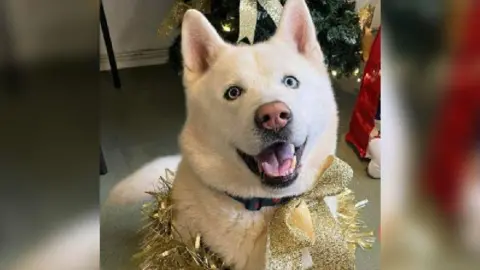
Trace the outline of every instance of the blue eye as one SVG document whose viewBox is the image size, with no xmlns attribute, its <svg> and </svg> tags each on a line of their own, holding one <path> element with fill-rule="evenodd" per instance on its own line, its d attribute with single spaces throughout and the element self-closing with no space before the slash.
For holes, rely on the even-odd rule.
<svg viewBox="0 0 480 270">
<path fill-rule="evenodd" d="M 297 89 L 298 88 L 300 83 L 296 77 L 289 75 L 290 76 L 286 76 L 282 79 L 282 83 L 289 88 L 293 89 Z"/>
<path fill-rule="evenodd" d="M 243 89 L 237 86 L 230 86 L 226 91 L 224 95 L 224 98 L 227 100 L 232 101 L 236 99 L 242 95 L 243 91 Z"/>
</svg>

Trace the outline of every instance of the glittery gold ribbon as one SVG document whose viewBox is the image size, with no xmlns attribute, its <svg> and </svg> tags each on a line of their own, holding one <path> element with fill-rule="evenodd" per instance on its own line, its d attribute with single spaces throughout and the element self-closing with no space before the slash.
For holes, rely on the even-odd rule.
<svg viewBox="0 0 480 270">
<path fill-rule="evenodd" d="M 270 224 L 268 234 L 267 261 L 266 270 L 295 269 L 304 269 L 306 260 L 310 265 L 311 269 L 318 269 L 327 270 L 342 269 L 349 270 L 355 268 L 355 251 L 356 245 L 366 248 L 370 247 L 373 240 L 371 232 L 365 233 L 360 231 L 358 220 L 358 209 L 363 207 L 365 202 L 354 204 L 352 191 L 345 189 L 353 175 L 353 171 L 348 164 L 331 155 L 326 162 L 328 166 L 311 191 L 298 199 L 291 201 L 277 210 Z M 324 200 L 326 196 L 338 195 L 339 203 L 338 221 L 334 218 Z M 296 226 L 292 220 L 292 215 L 297 215 L 301 205 L 308 205 L 308 210 L 302 210 L 305 222 L 295 222 L 299 224 L 307 224 L 302 226 Z M 308 228 L 314 228 L 311 233 Z M 313 232 L 313 239 L 309 237 Z M 312 226 L 307 225 L 311 221 Z"/>
<path fill-rule="evenodd" d="M 257 21 L 257 0 L 240 0 L 239 13 L 239 33 L 238 42 L 239 42 L 246 37 L 251 44 L 254 42 L 254 37 Z M 278 28 L 283 8 L 283 7 L 279 0 L 258 0 L 258 3 L 264 8 L 267 13 L 272 19 Z"/>
<path fill-rule="evenodd" d="M 196 9 L 205 14 L 208 14 L 211 10 L 211 0 L 192 0 L 190 4 L 186 4 L 184 0 L 176 0 L 171 10 L 167 16 L 163 21 L 158 30 L 158 35 L 169 36 L 172 31 L 176 29 L 180 24 L 186 11 L 189 9 Z"/>
</svg>

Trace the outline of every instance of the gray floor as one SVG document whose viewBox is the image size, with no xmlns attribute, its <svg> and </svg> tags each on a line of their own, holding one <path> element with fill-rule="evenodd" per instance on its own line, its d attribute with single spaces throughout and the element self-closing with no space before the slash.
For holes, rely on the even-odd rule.
<svg viewBox="0 0 480 270">
<path fill-rule="evenodd" d="M 185 116 L 183 89 L 179 77 L 167 66 L 154 66 L 122 70 L 120 74 L 122 81 L 122 90 L 113 89 L 109 73 L 102 72 L 101 113 L 102 117 L 101 126 L 101 141 L 109 172 L 100 178 L 100 201 L 104 202 L 109 191 L 115 184 L 147 162 L 160 156 L 178 153 L 177 138 Z M 138 240 L 135 233 L 141 225 L 141 216 L 138 205 L 126 208 L 116 209 L 106 208 L 102 209 L 101 232 L 101 264 L 103 270 L 136 269 L 130 259 L 131 255 L 136 251 Z M 380 181 L 369 178 L 366 174 L 366 162 L 361 162 L 344 140 L 344 136 L 348 129 L 349 120 L 355 101 L 355 96 L 347 91 L 337 90 L 336 94 L 340 113 L 340 122 L 338 146 L 338 156 L 349 163 L 353 168 L 356 175 L 350 187 L 356 192 L 357 199 L 367 198 L 369 202 L 368 207 L 362 211 L 362 218 L 376 234 L 380 223 Z M 371 251 L 357 251 L 357 270 L 371 270 L 380 269 L 380 246 L 378 240 Z"/>
</svg>

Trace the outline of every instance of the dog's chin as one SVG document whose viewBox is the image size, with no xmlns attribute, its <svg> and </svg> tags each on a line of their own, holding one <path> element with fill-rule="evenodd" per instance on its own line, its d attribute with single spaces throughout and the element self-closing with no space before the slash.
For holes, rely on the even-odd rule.
<svg viewBox="0 0 480 270">
<path fill-rule="evenodd" d="M 276 189 L 286 188 L 295 182 L 300 172 L 302 155 L 307 141 L 297 147 L 293 144 L 285 141 L 278 141 L 269 145 L 263 149 L 256 155 L 249 155 L 237 148 L 237 153 L 251 172 L 258 177 L 262 184 L 268 187 Z"/>
</svg>

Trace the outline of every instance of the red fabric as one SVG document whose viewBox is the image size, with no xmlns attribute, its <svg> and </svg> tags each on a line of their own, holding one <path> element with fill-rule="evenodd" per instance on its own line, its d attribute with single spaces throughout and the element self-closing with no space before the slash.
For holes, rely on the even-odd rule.
<svg viewBox="0 0 480 270">
<path fill-rule="evenodd" d="M 378 33 L 373 42 L 371 52 L 365 68 L 361 83 L 360 91 L 353 112 L 350 123 L 349 131 L 346 136 L 346 140 L 356 148 L 359 155 L 364 159 L 370 138 L 369 137 L 371 132 L 375 126 L 375 115 L 376 115 L 380 98 L 380 88 L 381 44 L 381 29 L 379 28 Z"/>
<path fill-rule="evenodd" d="M 461 39 L 458 50 L 454 55 L 446 96 L 440 109 L 432 140 L 426 172 L 427 188 L 437 200 L 441 209 L 448 215 L 455 215 L 458 211 L 459 194 L 461 185 L 463 168 L 468 154 L 474 149 L 479 130 L 480 102 L 480 39 L 477 32 L 480 27 L 480 4 L 476 3 L 470 13 L 465 26 L 465 32 Z"/>
</svg>

